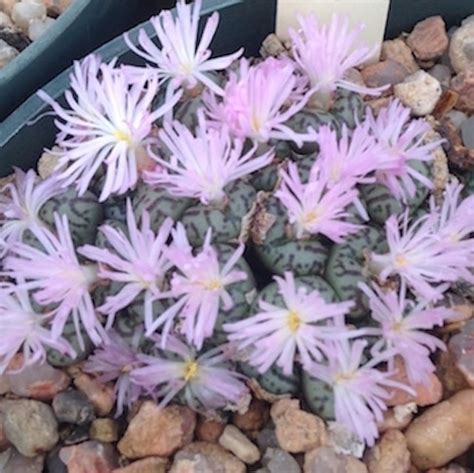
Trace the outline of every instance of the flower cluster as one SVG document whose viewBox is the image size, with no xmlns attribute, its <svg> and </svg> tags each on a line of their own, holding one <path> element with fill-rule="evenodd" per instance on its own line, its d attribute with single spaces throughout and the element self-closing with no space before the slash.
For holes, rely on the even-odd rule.
<svg viewBox="0 0 474 473">
<path fill-rule="evenodd" d="M 151 20 L 158 44 L 142 29 L 136 39 L 125 38 L 131 49 L 149 63 L 146 67 L 123 66 L 91 56 L 75 64 L 64 105 L 40 91 L 57 116 L 59 160 L 53 175 L 41 181 L 33 171 L 15 171 L 14 181 L 0 189 L 0 374 L 9 369 L 16 354 L 23 353 L 24 366 L 45 362 L 49 349 L 74 358 L 76 354 L 64 335 L 67 327 L 74 327 L 81 351 L 87 347 L 85 336 L 96 346 L 84 365 L 85 371 L 114 384 L 118 417 L 141 397 L 150 397 L 163 406 L 176 399 L 205 414 L 220 409 L 240 410 L 250 399 L 243 371 L 254 367 L 260 376 L 297 377 L 303 372 L 332 388 L 336 419 L 369 445 L 373 445 L 393 390 L 401 389 L 414 396 L 414 385 L 427 384 L 435 369 L 430 355 L 445 347 L 434 331 L 457 315 L 438 301 L 459 282 L 474 283 L 474 196 L 462 199 L 462 187 L 456 180 L 447 184 L 442 201 L 428 200 L 413 218 L 412 200 L 420 186 L 433 188 L 430 178 L 417 170 L 420 164 L 429 164 L 440 141 L 427 143 L 429 126 L 424 120 L 410 120 L 410 111 L 394 100 L 376 115 L 369 109 L 349 125 L 297 128 L 308 117 L 333 112 L 332 123 L 343 122 L 333 104 L 338 87 L 367 95 L 379 92 L 346 81 L 346 71 L 368 59 L 374 51 L 354 44 L 360 29 L 350 30 L 348 20 L 335 16 L 327 26 L 320 26 L 314 17 L 300 18 L 300 31 L 290 31 L 292 54 L 255 61 L 240 58 L 242 52 L 211 59 L 211 42 L 219 26 L 217 12 L 209 17 L 199 38 L 200 0 L 189 5 L 179 0 L 175 16 L 166 11 Z M 47 222 L 45 204 L 72 186 L 84 207 L 86 190 L 105 217 L 97 238 L 79 239 L 75 231 L 74 211 L 54 214 L 54 222 Z M 385 220 L 386 254 L 360 247 L 364 225 L 374 215 L 365 191 L 374 184 L 384 185 L 405 210 Z M 301 270 L 316 246 L 330 261 L 321 271 L 330 280 L 333 258 L 341 246 L 358 257 L 349 268 L 352 293 L 358 297 L 337 298 L 342 294 L 333 278 L 334 290 L 318 275 Z M 261 245 L 290 262 L 272 265 L 257 243 L 245 240 L 262 221 L 270 238 Z M 274 282 L 262 290 L 251 275 L 260 258 L 267 266 L 259 283 L 273 271 Z M 408 384 L 397 381 L 395 357 L 403 362 Z M 193 126 L 180 101 L 191 97 Z M 363 306 L 366 317 L 347 319 Z M 285 212 L 264 213 L 266 203 Z"/>
</svg>

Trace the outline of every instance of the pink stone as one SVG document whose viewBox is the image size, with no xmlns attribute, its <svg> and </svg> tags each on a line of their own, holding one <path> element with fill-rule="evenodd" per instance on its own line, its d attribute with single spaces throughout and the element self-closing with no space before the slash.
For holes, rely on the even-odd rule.
<svg viewBox="0 0 474 473">
<path fill-rule="evenodd" d="M 429 376 L 429 384 L 419 384 L 411 387 L 415 390 L 416 394 L 415 397 L 405 391 L 395 388 L 391 389 L 392 397 L 387 401 L 387 405 L 390 406 L 404 405 L 414 401 L 419 406 L 427 406 L 438 403 L 442 399 L 443 391 L 442 385 L 437 376 L 434 373 Z M 395 365 L 397 372 L 393 377 L 393 379 L 404 384 L 409 385 L 408 379 L 403 361 L 400 357 L 397 357 L 395 361 Z"/>
<path fill-rule="evenodd" d="M 167 470 L 168 460 L 163 458 L 157 457 L 151 457 L 136 461 L 125 467 L 114 469 L 112 473 L 165 473 Z"/>
<path fill-rule="evenodd" d="M 111 473 L 116 465 L 116 455 L 113 446 L 109 444 L 104 444 L 94 441 L 88 441 L 77 445 L 62 448 L 60 452 L 60 459 L 68 466 L 68 473 Z"/>
<path fill-rule="evenodd" d="M 456 108 L 462 111 L 469 113 L 474 113 L 474 70 L 470 70 L 459 74 L 452 79 L 451 84 L 452 89 L 459 93 L 459 99 Z"/>
<path fill-rule="evenodd" d="M 153 455 L 167 457 L 185 445 L 189 444 L 193 439 L 196 422 L 196 414 L 185 406 L 176 405 L 160 408 L 153 402 L 148 401 L 142 404 L 138 413 L 131 421 L 123 437 L 118 444 L 118 448 L 121 454 L 131 459 L 137 459 Z"/>
<path fill-rule="evenodd" d="M 48 363 L 27 366 L 18 372 L 10 371 L 5 375 L 9 383 L 11 392 L 21 397 L 25 397 L 43 401 L 50 401 L 60 392 L 65 390 L 69 385 L 71 381 L 70 377 L 63 371 L 53 368 Z M 23 362 L 22 356 L 17 357 L 14 364 L 10 363 L 9 368 L 13 370 L 17 368 L 16 364 L 18 363 L 18 368 L 22 366 Z"/>
<path fill-rule="evenodd" d="M 392 60 L 386 60 L 364 67 L 361 71 L 362 76 L 366 85 L 369 87 L 380 87 L 386 85 L 392 86 L 401 82 L 409 75 L 409 72 L 404 65 L 401 64 Z"/>
<path fill-rule="evenodd" d="M 439 57 L 447 50 L 449 43 L 449 39 L 446 30 L 446 26 L 441 16 L 433 16 L 422 21 L 417 24 L 407 39 L 407 43 L 417 58 L 424 61 L 434 59 Z"/>
<path fill-rule="evenodd" d="M 74 378 L 74 383 L 81 392 L 87 396 L 87 397 L 94 406 L 97 412 L 101 416 L 107 416 L 112 410 L 115 403 L 115 397 L 113 387 L 110 385 L 103 384 L 93 377 L 84 373 L 81 373 Z"/>
</svg>

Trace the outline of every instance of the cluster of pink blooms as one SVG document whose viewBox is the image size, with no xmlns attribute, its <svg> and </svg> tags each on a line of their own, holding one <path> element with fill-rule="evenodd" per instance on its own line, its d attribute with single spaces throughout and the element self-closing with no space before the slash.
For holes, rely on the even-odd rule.
<svg viewBox="0 0 474 473">
<path fill-rule="evenodd" d="M 369 218 L 358 193 L 361 185 L 373 183 L 385 185 L 399 202 L 406 203 L 416 193 L 416 183 L 432 188 L 431 181 L 413 168 L 414 161 L 429 162 L 440 142 L 424 143 L 429 126 L 422 120 L 410 120 L 410 112 L 395 100 L 376 117 L 369 111 L 353 132 L 344 127 L 339 135 L 328 126 L 296 133 L 287 122 L 309 104 L 329 105 L 338 87 L 366 94 L 380 92 L 349 83 L 344 74 L 373 54 L 368 48 L 353 48 L 359 30 L 349 31 L 348 21 L 335 16 L 328 26 L 320 26 L 314 17 L 300 18 L 300 32 L 291 31 L 293 57 L 269 58 L 255 65 L 243 58 L 221 87 L 216 71 L 226 70 L 243 52 L 213 59 L 209 47 L 218 25 L 218 13 L 211 15 L 198 41 L 200 0 L 189 6 L 179 0 L 176 18 L 166 11 L 151 21 L 161 45 L 156 44 L 141 30 L 136 47 L 127 39 L 130 48 L 150 64 L 144 68 L 119 66 L 115 61 L 105 65 L 94 55 L 75 65 L 65 107 L 40 91 L 57 115 L 59 162 L 53 176 L 40 182 L 34 172 L 16 171 L 16 182 L 6 185 L 0 195 L 0 256 L 5 282 L 0 287 L 0 374 L 19 350 L 24 353 L 25 365 L 44 361 L 49 348 L 74 357 L 74 350 L 62 336 L 66 323 L 72 323 L 83 346 L 82 329 L 98 348 L 86 363 L 86 370 L 115 383 L 118 416 L 143 394 L 160 400 L 162 407 L 177 396 L 199 411 L 243 406 L 249 396 L 244 377 L 233 370 L 232 361 L 243 359 L 263 374 L 274 366 L 291 375 L 297 362 L 311 375 L 329 384 L 334 389 L 336 419 L 372 446 L 378 434 L 377 427 L 393 388 L 412 389 L 393 380 L 395 355 L 404 360 L 410 384 L 424 383 L 434 368 L 429 355 L 445 345 L 426 332 L 455 316 L 453 311 L 433 304 L 459 279 L 474 283 L 474 196 L 461 200 L 461 185 L 451 181 L 439 206 L 432 200 L 428 213 L 411 222 L 408 212 L 386 220 L 388 254 L 369 254 L 369 264 L 376 283 L 359 287 L 367 297 L 375 327 L 352 329 L 344 322 L 354 301 L 328 303 L 318 291 L 300 286 L 291 271 L 275 278 L 282 304 L 259 300 L 257 313 L 241 321 L 223 324 L 230 343 L 202 352 L 213 335 L 220 311 L 234 306 L 229 288 L 246 280 L 248 275 L 237 268 L 245 250 L 242 243 L 223 264 L 209 230 L 201 248 L 190 245 L 184 226 L 167 218 L 156 232 L 146 210 L 137 219 L 127 199 L 126 232 L 107 224 L 99 228 L 106 242 L 104 249 L 90 244 L 75 249 L 66 216 L 55 215 L 55 229 L 46 228 L 39 215 L 43 204 L 72 184 L 82 196 L 100 174 L 104 178 L 99 201 L 133 190 L 140 179 L 179 198 L 191 198 L 209 206 L 226 200 L 226 186 L 269 165 L 273 161 L 275 141 L 316 142 L 320 151 L 305 181 L 294 162 L 281 169 L 276 196 L 285 209 L 296 238 L 320 235 L 338 244 L 365 227 L 350 220 L 355 210 L 365 221 Z M 129 344 L 111 329 L 116 315 L 133 303 L 143 304 L 144 327 Z M 194 131 L 172 117 L 179 99 L 203 87 L 203 106 L 197 113 L 198 125 Z M 95 289 L 111 282 L 119 289 L 96 308 L 92 297 Z M 140 337 L 149 337 L 154 343 L 152 353 L 145 355 L 137 349 Z M 153 159 L 154 167 L 141 163 L 144 155 Z M 367 347 L 367 336 L 379 338 L 371 348 Z M 162 106 L 156 106 L 156 99 L 165 96 Z M 30 231 L 33 243 L 22 238 Z M 156 315 L 155 304 L 166 308 Z"/>
</svg>

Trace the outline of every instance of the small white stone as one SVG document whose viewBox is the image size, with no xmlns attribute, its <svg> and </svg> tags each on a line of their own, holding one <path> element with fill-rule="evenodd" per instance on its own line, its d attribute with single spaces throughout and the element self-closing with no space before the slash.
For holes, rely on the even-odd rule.
<svg viewBox="0 0 474 473">
<path fill-rule="evenodd" d="M 31 41 L 35 41 L 47 31 L 49 27 L 53 25 L 56 20 L 47 16 L 44 20 L 39 19 L 35 19 L 31 20 L 28 30 L 28 35 Z"/>
<path fill-rule="evenodd" d="M 14 5 L 17 3 L 17 0 L 0 0 L 0 10 L 10 16 Z"/>
<path fill-rule="evenodd" d="M 0 28 L 8 27 L 8 28 L 13 26 L 13 22 L 12 21 L 8 15 L 2 11 L 0 11 Z"/>
<path fill-rule="evenodd" d="M 12 18 L 15 24 L 26 33 L 28 32 L 28 28 L 30 23 L 33 19 L 45 19 L 47 11 L 45 5 L 41 3 L 31 2 L 21 2 L 16 4 L 15 4 L 12 10 Z"/>
<path fill-rule="evenodd" d="M 442 94 L 442 88 L 439 81 L 423 70 L 419 70 L 406 78 L 403 82 L 395 85 L 394 90 L 395 96 L 400 99 L 403 104 L 411 108 L 414 115 L 419 116 L 424 116 L 432 113 L 438 101 Z"/>
<path fill-rule="evenodd" d="M 218 441 L 220 445 L 230 451 L 242 461 L 248 464 L 255 464 L 260 458 L 260 451 L 239 429 L 232 425 L 227 425 L 224 430 Z"/>
<path fill-rule="evenodd" d="M 18 51 L 3 40 L 0 40 L 0 68 L 4 67 L 5 66 L 15 58 L 19 53 Z"/>
</svg>

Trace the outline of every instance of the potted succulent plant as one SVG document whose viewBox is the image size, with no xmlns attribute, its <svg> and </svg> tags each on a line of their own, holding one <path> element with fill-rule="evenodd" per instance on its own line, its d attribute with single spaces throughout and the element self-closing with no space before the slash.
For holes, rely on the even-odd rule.
<svg viewBox="0 0 474 473">
<path fill-rule="evenodd" d="M 60 15 L 52 26 L 10 63 L 0 71 L 0 122 L 4 119 L 29 96 L 71 64 L 72 60 L 83 56 L 100 45 L 114 37 L 124 29 L 128 29 L 164 8 L 170 8 L 173 4 L 173 0 L 144 0 L 137 1 L 109 0 L 76 0 Z"/>
<path fill-rule="evenodd" d="M 430 89 L 436 96 L 429 112 L 419 112 L 418 100 L 404 102 L 391 83 L 368 85 L 367 61 L 375 49 L 355 42 L 360 32 L 345 17 L 335 16 L 324 26 L 313 15 L 298 17 L 298 29 L 289 29 L 290 42 L 284 43 L 271 33 L 273 18 L 266 2 L 196 2 L 179 1 L 174 13 L 165 12 L 79 62 L 25 104 L 30 124 L 22 127 L 14 113 L 7 121 L 6 166 L 19 163 L 30 169 L 44 146 L 55 147 L 42 155 L 38 171 L 15 169 L 0 191 L 0 373 L 24 388 L 47 363 L 59 369 L 69 365 L 77 387 L 90 397 L 92 383 L 111 396 L 115 417 L 125 431 L 116 448 L 128 461 L 155 456 L 172 457 L 176 471 L 191 461 L 214 465 L 216 449 L 243 472 L 246 465 L 263 466 L 270 460 L 234 424 L 254 435 L 267 421 L 263 413 L 258 428 L 246 428 L 241 416 L 269 410 L 286 465 L 276 471 L 299 470 L 297 460 L 287 453 L 305 453 L 305 471 L 319 471 L 329 460 L 341 469 L 366 469 L 360 459 L 367 447 L 366 463 L 379 462 L 380 450 L 376 442 L 398 444 L 408 470 L 408 457 L 419 470 L 441 467 L 465 452 L 472 441 L 472 430 L 460 428 L 466 406 L 474 401 L 473 389 L 460 390 L 448 402 L 420 415 L 403 434 L 386 426 L 409 424 L 417 407 L 438 403 L 442 398 L 433 357 L 453 342 L 456 365 L 468 383 L 472 380 L 465 354 L 465 311 L 458 310 L 460 296 L 472 304 L 474 277 L 474 198 L 470 160 L 449 163 L 428 113 L 440 114 L 441 85 Z M 117 466 L 117 451 L 93 442 L 62 448 L 59 456 L 71 471 L 78 462 L 86 472 L 89 458 L 111 470 Z M 192 441 L 197 414 L 223 427 L 215 437 L 220 446 Z M 20 450 L 21 444 L 9 419 L 7 438 Z M 162 440 L 172 431 L 180 440 L 164 450 Z M 43 439 L 42 451 L 51 450 L 59 438 Z M 463 437 L 442 452 L 443 440 Z M 248 28 L 251 16 L 268 19 Z M 25 151 L 31 161 L 17 159 Z M 458 340 L 450 335 L 461 327 Z"/>
</svg>

